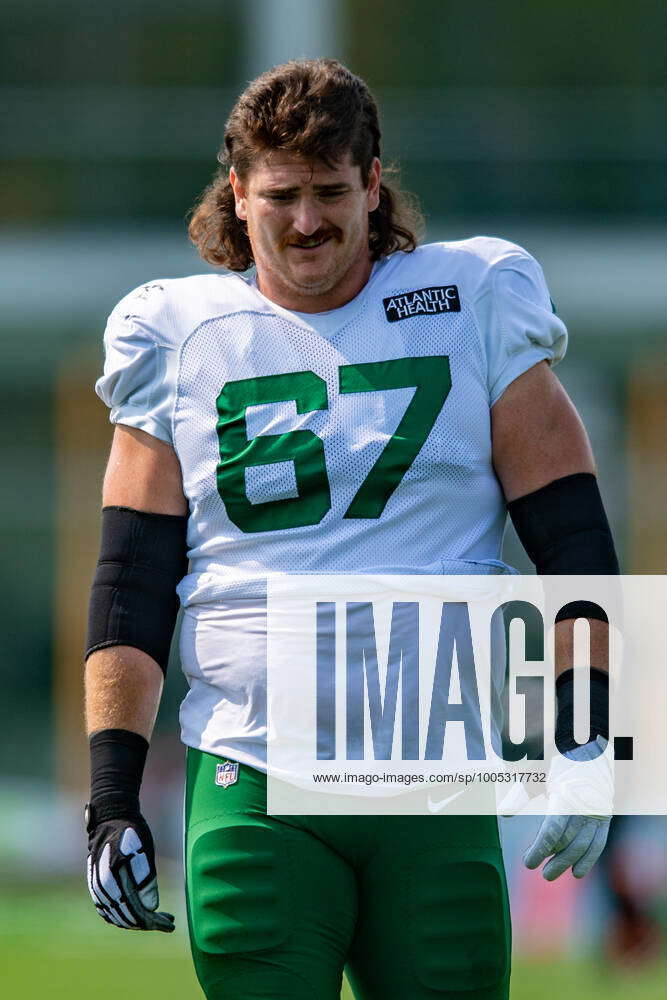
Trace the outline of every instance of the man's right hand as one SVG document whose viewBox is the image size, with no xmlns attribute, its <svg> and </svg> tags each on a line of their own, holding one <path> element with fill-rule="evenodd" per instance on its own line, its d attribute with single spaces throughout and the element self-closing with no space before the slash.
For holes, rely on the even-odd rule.
<svg viewBox="0 0 667 1000">
<path fill-rule="evenodd" d="M 86 808 L 86 822 L 89 841 L 87 868 L 88 887 L 98 913 L 108 922 L 125 929 L 174 931 L 174 915 L 156 910 L 159 902 L 153 840 L 149 827 L 141 815 L 128 819 L 116 818 L 96 821 L 94 805 Z"/>
</svg>

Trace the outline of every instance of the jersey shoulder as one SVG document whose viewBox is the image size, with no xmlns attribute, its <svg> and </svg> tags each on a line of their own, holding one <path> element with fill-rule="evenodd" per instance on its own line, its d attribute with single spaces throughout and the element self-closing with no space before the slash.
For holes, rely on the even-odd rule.
<svg viewBox="0 0 667 1000">
<path fill-rule="evenodd" d="M 439 275 L 445 284 L 457 284 L 460 294 L 471 300 L 483 295 L 496 273 L 506 269 L 530 272 L 540 267 L 531 254 L 518 244 L 502 238 L 482 235 L 456 241 L 445 241 L 422 245 L 411 255 L 418 270 L 430 276 Z"/>
<path fill-rule="evenodd" d="M 431 246 L 440 248 L 441 252 L 447 252 L 461 255 L 468 258 L 471 262 L 475 261 L 490 267 L 516 258 L 533 259 L 527 250 L 515 242 L 499 237 L 483 235 L 478 235 L 456 241 L 444 241 L 432 244 Z"/>
<path fill-rule="evenodd" d="M 250 282 L 236 274 L 216 274 L 212 273 L 179 278 L 155 279 L 138 286 L 120 300 L 110 315 L 107 332 L 130 328 L 162 347 L 177 348 L 193 330 L 208 320 L 258 307 L 257 295 Z"/>
</svg>

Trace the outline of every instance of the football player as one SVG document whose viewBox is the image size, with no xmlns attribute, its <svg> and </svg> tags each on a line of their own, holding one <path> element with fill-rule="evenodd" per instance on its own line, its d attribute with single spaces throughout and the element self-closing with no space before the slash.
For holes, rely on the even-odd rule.
<svg viewBox="0 0 667 1000">
<path fill-rule="evenodd" d="M 116 427 L 104 484 L 100 559 L 91 598 L 86 677 L 92 780 L 88 817 L 90 890 L 101 917 L 124 928 L 173 930 L 173 917 L 159 910 L 153 844 L 139 805 L 140 781 L 163 682 L 178 600 L 184 609 L 180 657 L 190 688 L 181 710 L 182 738 L 188 749 L 185 814 L 188 917 L 196 973 L 208 998 L 338 999 L 344 967 L 357 998 L 408 1000 L 437 996 L 499 1000 L 508 996 L 511 926 L 496 816 L 267 816 L 266 811 L 266 579 L 273 573 L 491 574 L 505 571 L 500 549 L 508 510 L 539 573 L 610 573 L 618 570 L 586 432 L 551 367 L 564 356 L 567 330 L 554 312 L 539 264 L 520 246 L 491 236 L 419 246 L 415 208 L 382 175 L 377 106 L 365 83 L 334 60 L 301 60 L 276 67 L 253 81 L 239 98 L 226 125 L 220 170 L 194 212 L 189 234 L 205 260 L 232 271 L 152 282 L 127 295 L 112 312 L 105 335 L 106 365 L 97 387 Z M 545 875 L 587 871 L 604 844 L 606 819 L 564 818 L 548 823 L 526 858 L 531 867 L 551 856 Z M 562 752 L 593 752 L 567 743 L 573 671 L 558 677 Z M 417 420 L 408 405 L 415 386 L 423 386 L 431 402 Z M 569 642 L 574 607 L 557 626 L 561 648 Z M 592 620 L 593 639 L 603 658 L 605 622 Z M 605 695 L 603 659 L 594 681 Z M 602 721 L 592 737 L 606 738 Z"/>
</svg>

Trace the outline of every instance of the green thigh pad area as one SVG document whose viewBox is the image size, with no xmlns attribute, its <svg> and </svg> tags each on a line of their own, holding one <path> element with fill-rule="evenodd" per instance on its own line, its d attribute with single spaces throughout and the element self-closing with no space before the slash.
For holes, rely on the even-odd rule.
<svg viewBox="0 0 667 1000">
<path fill-rule="evenodd" d="M 443 853 L 422 859 L 430 873 L 430 878 L 423 877 L 417 880 L 412 900 L 412 922 L 415 929 L 416 975 L 424 985 L 437 991 L 445 982 L 451 991 L 467 992 L 499 990 L 509 970 L 508 938 L 509 925 L 502 872 L 498 869 L 497 860 L 471 857 L 471 851 L 451 850 L 445 857 Z"/>
<path fill-rule="evenodd" d="M 195 943 L 203 952 L 226 954 L 250 952 L 276 947 L 284 942 L 288 932 L 290 909 L 290 886 L 294 873 L 290 869 L 287 845 L 280 833 L 263 824 L 250 824 L 237 821 L 210 829 L 205 829 L 193 837 L 189 858 L 189 876 L 196 893 L 196 903 L 192 912 L 192 927 Z"/>
<path fill-rule="evenodd" d="M 506 1000 L 509 994 L 511 935 L 508 899 L 500 846 L 491 842 L 497 837 L 496 817 L 425 817 L 387 817 L 393 827 L 372 857 L 359 871 L 359 897 L 357 925 L 347 965 L 348 977 L 358 1000 L 447 998 L 451 1000 Z"/>
<path fill-rule="evenodd" d="M 267 817 L 265 775 L 241 764 L 237 780 L 226 786 L 216 784 L 217 757 L 189 749 L 186 797 L 186 877 L 191 944 L 198 977 L 209 1000 L 338 1000 L 345 966 L 357 1000 L 425 1000 L 438 997 L 453 1000 L 505 1000 L 508 994 L 510 926 L 506 887 L 495 817 L 367 816 Z"/>
<path fill-rule="evenodd" d="M 343 969 L 355 923 L 356 897 L 353 871 L 330 847 L 297 826 L 289 826 L 265 814 L 265 776 L 249 768 L 240 767 L 238 781 L 226 788 L 215 784 L 217 758 L 189 750 L 186 798 L 186 881 L 191 945 L 198 979 L 209 1000 L 339 1000 Z"/>
</svg>

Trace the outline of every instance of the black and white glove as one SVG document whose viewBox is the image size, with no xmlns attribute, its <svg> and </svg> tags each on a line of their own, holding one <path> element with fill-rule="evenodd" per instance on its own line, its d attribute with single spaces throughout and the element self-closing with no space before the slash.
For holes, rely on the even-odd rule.
<svg viewBox="0 0 667 1000">
<path fill-rule="evenodd" d="M 98 818 L 95 805 L 87 805 L 86 812 L 89 852 L 87 862 L 87 877 L 90 894 L 100 916 L 108 922 L 125 929 L 174 931 L 174 915 L 157 910 L 159 899 L 153 840 L 149 827 L 139 812 L 129 818 Z M 101 809 L 102 815 L 108 810 Z"/>
</svg>

